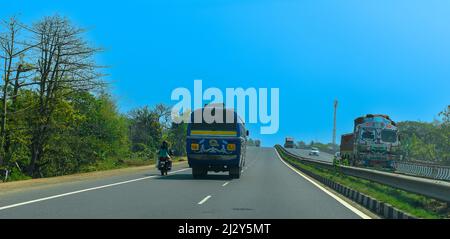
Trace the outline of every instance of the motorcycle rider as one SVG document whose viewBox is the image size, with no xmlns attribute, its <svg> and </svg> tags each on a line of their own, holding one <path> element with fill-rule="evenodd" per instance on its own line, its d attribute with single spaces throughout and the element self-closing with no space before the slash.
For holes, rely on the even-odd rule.
<svg viewBox="0 0 450 239">
<path fill-rule="evenodd" d="M 169 146 L 167 141 L 163 141 L 161 146 L 160 147 L 158 154 L 158 167 L 159 165 L 159 160 L 167 160 L 169 163 L 169 168 L 170 170 L 172 166 L 172 162 L 170 154 Z"/>
</svg>

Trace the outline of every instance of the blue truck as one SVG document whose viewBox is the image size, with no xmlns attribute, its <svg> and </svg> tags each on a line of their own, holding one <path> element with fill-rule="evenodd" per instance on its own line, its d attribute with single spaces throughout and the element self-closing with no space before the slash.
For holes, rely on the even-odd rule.
<svg viewBox="0 0 450 239">
<path fill-rule="evenodd" d="M 192 174 L 194 178 L 198 178 L 206 176 L 208 171 L 221 172 L 229 172 L 230 178 L 239 178 L 241 174 L 242 169 L 245 164 L 245 158 L 247 139 L 249 133 L 246 129 L 244 123 L 234 110 L 225 108 L 221 109 L 223 114 L 223 121 L 219 122 L 207 122 L 202 118 L 201 122 L 195 122 L 194 118 L 195 112 L 203 114 L 205 108 L 201 108 L 191 113 L 191 119 L 188 124 L 187 131 L 186 148 L 189 167 L 192 168 Z M 233 122 L 226 121 L 226 114 L 233 115 Z"/>
</svg>

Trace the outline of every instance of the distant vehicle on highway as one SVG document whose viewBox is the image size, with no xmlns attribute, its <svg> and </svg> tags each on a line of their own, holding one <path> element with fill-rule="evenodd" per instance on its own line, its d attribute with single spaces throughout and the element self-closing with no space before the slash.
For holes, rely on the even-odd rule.
<svg viewBox="0 0 450 239">
<path fill-rule="evenodd" d="M 294 139 L 291 137 L 287 137 L 286 136 L 285 141 L 284 147 L 287 148 L 294 148 Z"/>
<path fill-rule="evenodd" d="M 255 145 L 256 147 L 260 147 L 261 141 L 259 140 L 255 140 Z"/>
<path fill-rule="evenodd" d="M 393 169 L 393 161 L 400 158 L 400 141 L 398 135 L 398 129 L 395 122 L 391 120 L 389 116 L 380 114 L 368 114 L 365 116 L 359 117 L 354 120 L 354 128 L 353 133 L 345 134 L 341 136 L 341 143 L 340 147 L 341 157 L 347 159 L 352 165 L 375 166 Z"/>
<path fill-rule="evenodd" d="M 336 152 L 334 155 L 333 160 L 333 164 L 341 164 L 342 160 L 340 152 Z"/>
<path fill-rule="evenodd" d="M 341 157 L 340 152 L 336 152 L 334 156 L 336 159 L 340 159 Z"/>
<path fill-rule="evenodd" d="M 310 156 L 319 156 L 320 152 L 319 152 L 318 148 L 312 147 L 309 153 Z"/>
<path fill-rule="evenodd" d="M 199 115 L 203 115 L 203 111 L 209 106 L 205 106 L 205 108 L 199 109 L 191 113 L 191 120 L 187 128 L 187 135 L 186 146 L 188 163 L 192 170 L 193 177 L 198 178 L 207 175 L 208 171 L 220 172 L 222 171 L 229 172 L 230 178 L 239 178 L 241 174 L 242 169 L 245 164 L 245 156 L 247 141 L 247 137 L 250 133 L 246 129 L 244 123 L 234 110 L 224 108 L 214 108 L 212 114 L 217 115 L 214 110 L 223 110 L 222 114 L 224 118 L 221 124 L 216 122 L 211 123 L 205 122 L 203 118 L 201 123 L 195 123 L 194 118 L 195 113 L 199 111 Z M 233 115 L 234 123 L 230 123 L 226 122 L 226 117 L 227 113 Z"/>
</svg>

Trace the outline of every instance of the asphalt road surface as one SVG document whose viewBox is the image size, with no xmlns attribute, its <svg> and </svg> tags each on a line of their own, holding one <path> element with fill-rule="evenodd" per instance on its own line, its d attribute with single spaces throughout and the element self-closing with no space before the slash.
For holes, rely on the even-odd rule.
<svg viewBox="0 0 450 239">
<path fill-rule="evenodd" d="M 206 178 L 193 180 L 190 169 L 183 166 L 176 166 L 170 175 L 161 177 L 156 170 L 144 173 L 116 176 L 79 182 L 65 183 L 39 189 L 33 189 L 10 193 L 0 194 L 0 218 L 179 218 L 183 219 L 204 218 L 228 218 L 232 219 L 245 218 L 360 218 L 366 215 L 349 205 L 341 201 L 337 197 L 316 185 L 293 170 L 278 158 L 276 151 L 272 148 L 263 148 L 249 147 L 247 153 L 247 162 L 240 179 L 229 179 L 227 173 L 210 173 Z"/>
<path fill-rule="evenodd" d="M 287 151 L 296 155 L 303 157 L 309 158 L 314 160 L 325 161 L 331 163 L 333 162 L 334 155 L 323 152 L 319 152 L 319 156 L 309 155 L 310 150 L 306 149 L 300 149 L 290 148 L 286 148 Z"/>
</svg>

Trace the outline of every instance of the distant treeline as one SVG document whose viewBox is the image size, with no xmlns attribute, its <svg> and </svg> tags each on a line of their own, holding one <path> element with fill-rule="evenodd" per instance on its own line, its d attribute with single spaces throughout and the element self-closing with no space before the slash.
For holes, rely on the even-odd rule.
<svg viewBox="0 0 450 239">
<path fill-rule="evenodd" d="M 331 143 L 327 143 L 327 144 L 315 141 L 312 141 L 309 143 L 308 144 L 303 141 L 298 141 L 295 146 L 296 148 L 303 149 L 310 149 L 313 147 L 315 147 L 319 149 L 319 151 L 331 154 L 333 154 L 339 151 L 339 145 L 334 145 Z"/>
<path fill-rule="evenodd" d="M 261 141 L 258 139 L 256 139 L 248 138 L 247 142 L 247 146 L 259 146 L 261 145 Z"/>
<path fill-rule="evenodd" d="M 2 20 L 0 27 L 0 169 L 7 169 L 11 172 L 10 179 L 17 180 L 22 178 L 55 176 L 116 167 L 133 163 L 146 162 L 153 158 L 162 140 L 168 140 L 177 155 L 185 155 L 185 140 L 186 124 L 171 124 L 169 107 L 161 104 L 155 106 L 136 109 L 127 114 L 120 114 L 114 101 L 107 91 L 107 86 L 103 80 L 102 67 L 96 63 L 95 56 L 102 50 L 89 44 L 84 38 L 84 30 L 73 25 L 68 19 L 58 16 L 50 16 L 29 25 L 22 23 L 15 18 Z"/>
</svg>

